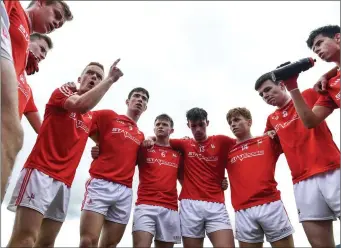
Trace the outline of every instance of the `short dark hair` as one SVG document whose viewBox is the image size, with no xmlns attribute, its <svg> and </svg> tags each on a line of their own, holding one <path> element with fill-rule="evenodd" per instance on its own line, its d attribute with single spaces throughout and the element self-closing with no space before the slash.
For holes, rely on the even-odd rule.
<svg viewBox="0 0 341 248">
<path fill-rule="evenodd" d="M 248 120 L 252 120 L 252 116 L 250 111 L 247 108 L 243 107 L 238 107 L 229 110 L 226 116 L 226 120 L 228 121 L 232 118 L 240 115 L 241 116 Z"/>
<path fill-rule="evenodd" d="M 268 72 L 264 74 L 258 78 L 255 84 L 255 90 L 257 91 L 262 85 L 265 81 L 269 80 L 275 84 L 276 85 L 280 84 L 278 83 L 280 82 L 274 82 L 272 79 L 271 74 L 272 73 Z"/>
<path fill-rule="evenodd" d="M 312 49 L 313 44 L 315 39 L 318 35 L 321 35 L 325 37 L 334 38 L 334 36 L 338 33 L 340 33 L 340 26 L 336 25 L 328 25 L 316 29 L 311 32 L 306 42 L 309 48 Z"/>
<path fill-rule="evenodd" d="M 90 62 L 84 69 L 82 73 L 82 75 L 85 71 L 87 67 L 92 65 L 97 66 L 103 70 L 104 73 L 104 66 L 98 62 Z"/>
<path fill-rule="evenodd" d="M 186 114 L 187 121 L 194 121 L 207 120 L 207 116 L 208 116 L 207 112 L 204 109 L 196 107 L 187 111 Z"/>
<path fill-rule="evenodd" d="M 49 49 L 52 49 L 53 47 L 53 43 L 50 37 L 44 34 L 36 33 L 34 33 L 30 35 L 30 41 L 34 41 L 36 40 L 43 39 L 47 44 Z"/>
<path fill-rule="evenodd" d="M 45 0 L 46 5 L 50 5 L 60 3 L 62 5 L 64 12 L 65 20 L 67 21 L 71 21 L 73 19 L 73 15 L 69 7 L 66 3 L 65 1 L 57 0 Z M 29 4 L 27 8 L 29 8 L 33 6 L 37 0 L 32 0 Z"/>
<path fill-rule="evenodd" d="M 149 92 L 145 89 L 141 87 L 137 87 L 133 89 L 129 92 L 128 97 L 129 100 L 133 94 L 133 93 L 137 92 L 141 92 L 145 94 L 146 95 L 148 100 L 149 100 Z"/>
<path fill-rule="evenodd" d="M 165 114 L 160 114 L 162 115 L 158 115 L 155 119 L 154 123 L 158 120 L 164 120 L 170 122 L 171 129 L 172 128 L 174 127 L 174 123 L 173 120 L 169 115 Z"/>
</svg>

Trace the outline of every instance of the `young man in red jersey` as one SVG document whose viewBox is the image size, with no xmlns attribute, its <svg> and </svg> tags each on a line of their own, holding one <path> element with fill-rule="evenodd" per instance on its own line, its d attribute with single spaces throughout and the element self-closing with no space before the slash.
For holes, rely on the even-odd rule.
<svg viewBox="0 0 341 248">
<path fill-rule="evenodd" d="M 13 79 L 13 67 L 8 60 L 1 60 L 2 82 L 2 88 L 1 92 L 2 100 L 2 111 L 1 109 L 2 121 L 2 167 L 3 171 L 2 176 L 2 198 L 3 198 L 8 179 L 14 164 L 17 154 L 22 147 L 23 137 L 23 132 L 18 113 L 18 90 L 17 86 L 20 79 L 19 76 L 25 71 L 27 64 L 29 40 L 29 35 L 34 32 L 39 33 L 43 33 L 52 32 L 54 29 L 59 28 L 67 21 L 72 20 L 72 15 L 67 4 L 63 1 L 49 0 L 40 0 L 31 2 L 26 13 L 19 1 L 13 1 L 7 0 L 1 2 L 1 15 L 7 17 L 4 13 L 5 8 L 9 18 L 3 18 L 9 25 L 4 23 L 7 28 L 1 28 L 1 47 L 3 52 L 3 45 L 12 49 L 11 53 L 14 64 L 16 80 Z"/>
<path fill-rule="evenodd" d="M 38 134 L 42 122 L 37 108 L 35 104 L 31 88 L 27 82 L 25 73 L 22 73 L 19 77 L 18 83 L 19 95 L 19 115 L 21 119 L 24 114 L 30 124 L 37 134 Z M 37 59 L 38 64 L 39 63 L 46 58 L 47 53 L 53 48 L 53 44 L 51 39 L 46 35 L 35 33 L 30 35 L 30 40 L 29 49 L 34 55 Z"/>
<path fill-rule="evenodd" d="M 158 115 L 154 122 L 154 132 L 156 140 L 152 147 L 141 147 L 139 153 L 137 162 L 139 170 L 139 182 L 136 205 L 134 212 L 133 227 L 133 247 L 151 247 L 152 241 L 154 237 L 156 247 L 161 248 L 170 248 L 177 244 L 181 244 L 180 216 L 179 218 L 178 205 L 177 182 L 179 169 L 181 165 L 181 154 L 170 147 L 169 138 L 174 130 L 173 128 L 174 124 L 172 118 L 165 114 Z"/>
<path fill-rule="evenodd" d="M 275 130 L 279 138 L 284 153 L 291 171 L 294 187 L 294 193 L 299 216 L 299 220 L 302 224 L 309 241 L 313 247 L 335 247 L 332 229 L 332 221 L 340 216 L 340 152 L 333 140 L 331 133 L 325 121 L 313 129 L 307 129 L 304 125 L 295 109 L 294 104 L 286 90 L 283 83 L 276 83 L 272 81 L 270 73 L 266 73 L 259 78 L 256 82 L 255 88 L 266 103 L 278 108 L 267 118 L 266 131 Z M 312 89 L 308 89 L 301 93 L 309 108 L 313 108 L 318 101 L 319 94 Z"/>
<path fill-rule="evenodd" d="M 94 126 L 92 131 L 94 139 L 100 147 L 100 152 L 98 158 L 92 161 L 89 172 L 91 177 L 86 184 L 86 190 L 81 210 L 82 210 L 80 224 L 80 247 L 96 247 L 101 233 L 100 247 L 116 247 L 123 235 L 130 217 L 132 201 L 132 182 L 139 148 L 144 139 L 144 134 L 138 129 L 137 122 L 147 108 L 149 98 L 149 94 L 147 90 L 141 87 L 132 89 L 126 101 L 127 109 L 126 115 L 120 115 L 111 110 L 101 110 L 93 112 L 94 118 Z"/>
<path fill-rule="evenodd" d="M 31 126 L 35 131 L 38 134 L 42 122 L 37 108 L 34 101 L 32 92 L 30 87 L 26 81 L 26 77 L 25 72 L 19 76 L 18 84 L 19 94 L 18 93 L 19 99 L 19 116 L 21 121 L 23 113 L 31 125 Z M 39 62 L 44 59 L 48 51 L 52 48 L 53 44 L 51 39 L 46 35 L 41 34 L 37 33 L 33 33 L 35 34 L 30 35 L 30 51 L 38 56 L 33 56 L 35 60 L 37 57 L 37 64 L 32 66 L 36 68 Z M 5 196 L 5 194 L 7 189 L 8 183 L 3 190 Z M 9 181 L 10 174 L 5 179 Z"/>
<path fill-rule="evenodd" d="M 1 149 L 1 203 L 2 203 L 7 185 L 8 179 L 11 173 L 16 157 L 22 146 L 23 142 L 23 132 L 18 115 L 18 103 L 17 78 L 12 55 L 12 51 L 11 40 L 9 32 L 10 22 L 3 1 L 0 1 L 1 29 L 1 58 L 0 62 L 1 78 Z"/>
<path fill-rule="evenodd" d="M 70 190 L 76 170 L 84 150 L 89 135 L 92 122 L 92 114 L 90 110 L 96 105 L 109 89 L 123 74 L 116 66 L 118 59 L 110 69 L 108 76 L 103 81 L 104 70 L 101 64 L 92 62 L 84 69 L 78 80 L 80 87 L 78 91 L 74 92 L 68 87 L 64 85 L 53 92 L 46 107 L 43 123 L 35 144 L 21 172 L 8 207 L 9 210 L 16 210 L 16 216 L 12 234 L 8 247 L 48 247 L 52 246 L 66 216 L 70 194 Z"/>
<path fill-rule="evenodd" d="M 263 247 L 264 235 L 272 247 L 294 247 L 293 234 L 294 230 L 281 200 L 280 192 L 277 188 L 277 183 L 275 179 L 275 169 L 277 161 L 282 151 L 281 147 L 278 141 L 269 137 L 268 135 L 257 137 L 252 136 L 250 129 L 252 125 L 252 117 L 250 111 L 245 108 L 235 108 L 228 111 L 226 118 L 231 130 L 237 138 L 237 143 L 229 153 L 228 158 L 227 170 L 230 184 L 232 204 L 236 212 L 235 220 L 236 238 L 239 242 L 240 247 Z"/>
<path fill-rule="evenodd" d="M 304 99 L 298 87 L 297 79 L 298 75 L 290 79 L 283 82 L 290 94 L 296 110 L 304 125 L 308 128 L 313 128 L 317 126 L 331 114 L 334 109 L 340 108 L 340 70 L 338 70 L 336 74 L 328 80 L 328 83 L 326 89 L 328 94 L 321 95 L 311 110 L 311 108 Z M 336 25 L 332 26 L 327 26 L 321 27 L 311 32 L 307 41 L 308 47 L 324 61 L 336 63 L 339 68 L 340 66 L 340 27 Z"/>
<path fill-rule="evenodd" d="M 179 197 L 180 203 L 180 210 L 181 230 L 184 247 L 203 247 L 204 237 L 206 232 L 214 247 L 234 247 L 234 238 L 228 214 L 226 210 L 224 192 L 220 184 L 224 181 L 225 170 L 227 159 L 226 155 L 235 144 L 235 140 L 229 137 L 222 135 L 207 136 L 206 129 L 209 123 L 206 110 L 199 108 L 193 108 L 186 113 L 187 121 L 187 126 L 191 129 L 194 139 L 171 139 L 170 144 L 172 148 L 181 152 L 184 157 L 184 170 L 182 190 Z M 155 139 L 153 136 L 149 138 Z M 150 140 L 151 144 L 154 142 Z"/>
</svg>

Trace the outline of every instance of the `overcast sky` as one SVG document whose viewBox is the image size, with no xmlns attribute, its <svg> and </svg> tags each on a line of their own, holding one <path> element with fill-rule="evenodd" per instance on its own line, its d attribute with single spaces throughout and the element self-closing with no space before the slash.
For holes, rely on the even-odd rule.
<svg viewBox="0 0 341 248">
<path fill-rule="evenodd" d="M 148 108 L 139 121 L 138 126 L 147 135 L 151 135 L 155 117 L 162 113 L 168 113 L 175 121 L 175 131 L 172 137 L 191 136 L 190 130 L 186 126 L 185 112 L 193 107 L 202 107 L 207 111 L 210 122 L 207 133 L 232 135 L 225 118 L 227 111 L 234 107 L 247 107 L 253 115 L 252 133 L 257 136 L 263 132 L 267 116 L 275 109 L 265 104 L 254 89 L 255 80 L 262 74 L 287 61 L 292 61 L 311 56 L 317 58 L 307 47 L 305 42 L 311 30 L 324 25 L 340 23 L 340 2 L 232 2 L 228 1 L 212 2 L 126 2 L 76 1 L 68 3 L 74 15 L 74 20 L 52 34 L 54 48 L 40 65 L 40 73 L 28 77 L 39 112 L 43 116 L 46 104 L 53 90 L 65 82 L 75 81 L 85 66 L 91 61 L 97 61 L 103 63 L 107 72 L 110 66 L 117 58 L 121 58 L 119 65 L 125 75 L 109 91 L 95 109 L 112 109 L 124 115 L 126 111 L 125 99 L 132 88 L 139 86 L 146 88 L 151 93 Z M 56 247 L 79 246 L 79 224 L 80 208 L 91 159 L 90 152 L 93 142 L 89 140 L 76 175 L 72 190 L 68 216 L 56 241 Z M 19 173 L 36 140 L 36 136 L 26 120 L 23 120 L 25 135 L 24 146 L 17 159 L 10 186 L 2 208 L 1 228 L 1 246 L 6 246 L 11 233 L 15 214 L 8 211 L 6 207 Z M 295 230 L 294 238 L 296 246 L 310 246 L 299 223 L 293 193 L 291 176 L 285 159 L 282 155 L 277 165 L 276 176 L 285 206 Z M 298 77 L 301 90 L 311 87 L 322 74 L 334 66 L 317 59 L 316 66 Z M 327 120 L 336 143 L 340 148 L 340 113 L 338 109 Z M 119 246 L 132 246 L 131 231 L 133 214 Z M 230 192 L 228 189 L 225 194 L 229 214 L 234 228 L 234 213 L 230 201 Z M 340 224 L 338 220 L 334 225 L 335 242 L 340 244 Z M 138 170 L 134 177 L 133 189 L 135 202 L 138 182 Z M 205 247 L 211 247 L 211 243 L 205 238 Z M 21 1 L 25 8 L 29 3 Z"/>
</svg>

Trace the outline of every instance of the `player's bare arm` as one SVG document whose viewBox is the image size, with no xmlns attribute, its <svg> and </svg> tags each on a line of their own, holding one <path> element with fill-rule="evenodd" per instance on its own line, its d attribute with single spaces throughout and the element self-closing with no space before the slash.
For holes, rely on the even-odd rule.
<svg viewBox="0 0 341 248">
<path fill-rule="evenodd" d="M 42 124 L 41 118 L 40 117 L 39 112 L 27 112 L 29 113 L 25 113 L 25 116 L 34 130 L 38 135 L 39 131 L 39 130 Z"/>
<path fill-rule="evenodd" d="M 328 108 L 323 106 L 315 106 L 311 109 L 307 104 L 304 99 L 298 87 L 297 78 L 298 80 L 298 75 L 295 76 L 287 80 L 283 81 L 283 83 L 289 92 L 294 104 L 296 110 L 305 127 L 310 129 L 315 127 L 318 125 L 325 119 L 333 112 L 333 109 Z"/>
<path fill-rule="evenodd" d="M 309 107 L 302 96 L 301 91 L 300 93 L 299 89 L 296 89 L 291 91 L 290 90 L 290 94 L 297 112 L 305 127 L 310 128 L 308 129 L 313 128 L 317 126 L 318 125 L 330 115 L 333 111 L 334 110 L 323 106 L 314 106 L 313 109 L 309 108 Z"/>
<path fill-rule="evenodd" d="M 97 105 L 98 103 L 113 84 L 118 81 L 119 78 L 123 76 L 122 71 L 116 66 L 121 59 L 117 59 L 113 64 L 110 69 L 108 76 L 103 80 L 100 78 L 101 82 L 93 88 L 85 93 L 80 95 L 78 94 L 69 97 L 66 101 L 64 106 L 66 110 L 84 113 L 87 112 Z M 94 77 L 102 77 L 100 75 L 96 75 L 93 73 Z"/>
</svg>

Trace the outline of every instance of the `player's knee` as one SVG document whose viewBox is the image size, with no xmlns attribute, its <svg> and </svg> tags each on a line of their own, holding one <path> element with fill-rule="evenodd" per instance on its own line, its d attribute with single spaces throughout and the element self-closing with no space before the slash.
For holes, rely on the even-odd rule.
<svg viewBox="0 0 341 248">
<path fill-rule="evenodd" d="M 38 237 L 38 238 L 34 246 L 35 247 L 54 247 L 55 240 L 54 240 L 50 238 L 44 238 Z"/>
<path fill-rule="evenodd" d="M 14 234 L 11 239 L 12 243 L 11 246 L 9 243 L 9 246 L 22 247 L 33 247 L 36 241 L 37 237 L 37 236 L 35 233 L 27 231 L 28 232 L 22 232 Z"/>
<path fill-rule="evenodd" d="M 82 248 L 93 247 L 97 247 L 98 243 L 98 239 L 100 238 L 94 236 L 88 235 L 82 235 L 80 239 L 80 246 L 78 247 Z"/>
</svg>

